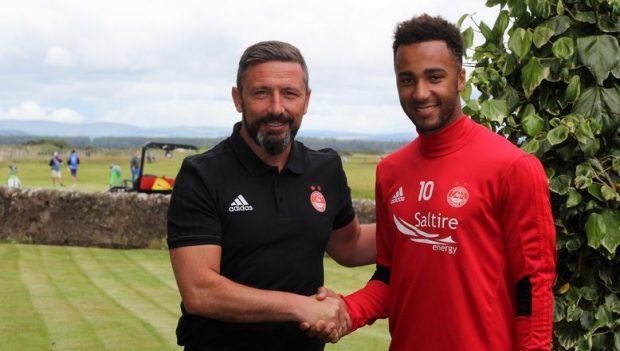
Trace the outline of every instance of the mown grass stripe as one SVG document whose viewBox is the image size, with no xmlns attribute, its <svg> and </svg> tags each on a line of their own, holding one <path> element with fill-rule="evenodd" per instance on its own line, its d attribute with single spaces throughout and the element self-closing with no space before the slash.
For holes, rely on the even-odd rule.
<svg viewBox="0 0 620 351">
<path fill-rule="evenodd" d="M 147 250 L 130 251 L 0 244 L 0 263 L 5 270 L 0 273 L 0 350 L 165 350 L 179 350 L 173 344 L 175 340 L 173 335 L 177 320 L 134 290 L 135 286 L 163 306 L 172 306 L 169 310 L 178 309 L 179 296 L 168 286 L 174 282 L 169 266 L 168 252 Z M 5 317 L 9 312 L 3 308 L 13 303 L 20 304 L 20 299 L 29 294 L 33 312 L 40 314 L 47 331 L 49 345 L 37 344 L 35 340 L 15 337 L 21 330 L 6 330 Z M 367 351 L 386 350 L 389 343 L 386 320 L 382 320 L 369 327 L 365 327 L 335 344 L 328 344 L 325 351 L 343 351 L 352 350 Z M 360 289 L 372 274 L 374 267 L 342 268 L 327 257 L 324 261 L 326 272 L 326 285 L 339 292 L 346 293 Z M 31 314 L 13 315 L 17 323 L 29 324 L 33 321 Z M 27 293 L 15 291 L 15 282 L 21 280 Z M 151 324 L 149 319 L 170 320 L 158 326 Z M 153 278 L 153 274 L 172 283 L 166 284 Z M 10 272 L 15 271 L 18 266 L 19 277 L 11 278 Z M 156 293 L 144 292 L 145 289 L 160 290 Z M 161 333 L 166 333 L 165 342 L 160 341 Z M 137 267 L 149 267 L 147 273 Z M 158 308 L 158 317 L 152 317 Z M 45 327 L 39 336 L 45 334 Z"/>
<path fill-rule="evenodd" d="M 114 251 L 115 257 L 104 255 L 102 249 L 90 249 L 94 251 L 93 258 L 101 264 L 120 283 L 135 293 L 142 301 L 150 303 L 155 307 L 157 311 L 163 311 L 168 314 L 171 318 L 178 319 L 180 312 L 178 308 L 179 297 L 178 292 L 169 289 L 158 280 L 153 278 L 152 275 L 131 261 L 125 258 L 122 251 Z"/>
<path fill-rule="evenodd" d="M 154 332 L 143 325 L 140 320 L 136 319 L 114 300 L 109 297 L 104 291 L 94 284 L 75 262 L 70 251 L 76 248 L 62 248 L 46 246 L 42 246 L 42 255 L 46 271 L 51 272 L 60 272 L 53 275 L 54 282 L 68 301 L 76 308 L 90 326 L 103 345 L 100 349 L 115 350 L 163 350 L 168 348 Z"/>
<path fill-rule="evenodd" d="M 167 250 L 125 250 L 120 252 L 124 257 L 138 265 L 151 274 L 155 278 L 174 291 L 174 292 L 180 300 L 180 297 L 170 262 L 169 254 Z"/>
<path fill-rule="evenodd" d="M 100 277 L 110 276 L 106 267 L 95 261 L 98 261 L 92 254 L 90 248 L 70 248 L 71 257 L 80 271 L 89 281 L 94 286 L 120 309 L 122 310 L 126 320 L 130 320 L 134 324 L 141 325 L 142 338 L 148 338 L 149 342 L 153 344 L 158 344 L 157 347 L 148 347 L 153 349 L 162 350 L 175 349 L 176 347 L 171 339 L 161 335 L 159 331 L 155 329 L 151 323 L 142 316 L 143 310 L 139 310 L 136 314 L 136 310 L 131 308 L 132 306 L 125 302 L 127 294 L 131 294 L 130 290 L 124 290 L 123 294 L 118 295 L 112 294 L 115 290 L 115 280 L 111 279 L 105 284 L 100 284 Z M 111 250 L 97 249 L 109 256 L 115 257 L 119 254 L 117 250 Z M 89 267 L 92 269 L 84 269 L 88 265 L 83 263 L 89 260 L 96 262 Z M 120 345 L 111 345 L 112 349 L 116 350 Z M 169 325 L 167 330 L 174 330 Z M 137 344 L 144 345 L 144 342 Z M 123 345 L 126 349 L 130 348 Z M 134 335 L 133 332 L 128 334 Z"/>
<path fill-rule="evenodd" d="M 123 270 L 117 270 L 124 264 L 126 267 L 133 266 L 132 272 L 137 275 L 143 277 L 145 281 L 135 287 L 150 296 L 154 293 L 153 288 L 157 288 L 157 292 L 156 300 L 161 301 L 163 300 L 180 302 L 180 295 L 176 286 L 176 282 L 172 273 L 172 268 L 168 259 L 165 261 L 158 261 L 160 273 L 155 273 L 152 269 L 148 269 L 146 265 L 142 264 L 140 259 L 136 258 L 131 251 L 126 250 L 118 252 L 122 258 L 122 262 L 115 262 L 115 268 L 120 274 Z M 132 280 L 128 280 L 128 283 L 132 284 Z M 176 308 L 172 310 L 178 314 Z M 153 267 L 153 263 L 149 266 Z M 155 262 L 153 259 L 151 262 Z"/>
<path fill-rule="evenodd" d="M 20 276 L 20 253 L 15 244 L 0 244 L 0 282 L 10 282 L 0 285 L 0 344 L 3 349 L 10 350 L 20 350 L 24 344 L 31 349 L 48 349 L 51 344 L 44 321 L 33 305 L 29 291 Z"/>
<path fill-rule="evenodd" d="M 133 278 L 138 284 L 145 279 L 139 275 L 133 274 L 132 269 L 137 266 L 131 265 L 121 273 L 117 272 L 109 267 L 114 262 L 126 262 L 116 250 L 93 249 L 82 249 L 72 248 L 71 252 L 75 261 L 83 272 L 88 276 L 94 286 L 95 285 L 124 309 L 128 315 L 137 320 L 163 345 L 170 349 L 176 348 L 176 338 L 174 332 L 178 316 L 171 308 L 136 289 L 125 281 Z M 153 290 L 162 290 L 160 284 Z M 151 280 L 150 274 L 146 276 Z"/>
<path fill-rule="evenodd" d="M 104 346 L 99 339 L 91 326 L 78 310 L 72 301 L 64 294 L 63 289 L 58 286 L 58 277 L 64 275 L 64 272 L 49 266 L 43 256 L 43 251 L 40 246 L 19 245 L 20 257 L 20 275 L 22 280 L 28 288 L 35 309 L 41 314 L 46 325 L 50 340 L 49 348 L 43 349 L 56 350 L 105 350 Z M 26 347 L 17 349 L 31 349 L 25 343 Z"/>
</svg>

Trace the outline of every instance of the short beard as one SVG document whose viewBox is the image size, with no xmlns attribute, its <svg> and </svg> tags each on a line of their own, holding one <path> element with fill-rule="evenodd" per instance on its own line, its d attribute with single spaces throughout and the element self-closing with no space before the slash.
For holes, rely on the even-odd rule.
<svg viewBox="0 0 620 351">
<path fill-rule="evenodd" d="M 267 153 L 274 156 L 280 154 L 293 142 L 298 130 L 293 124 L 294 120 L 292 117 L 283 114 L 279 115 L 274 115 L 270 114 L 259 118 L 251 123 L 248 122 L 243 112 L 242 117 L 243 125 L 251 139 Z M 261 124 L 273 122 L 289 123 L 289 131 L 281 138 L 276 137 L 276 134 L 259 134 Z"/>
</svg>

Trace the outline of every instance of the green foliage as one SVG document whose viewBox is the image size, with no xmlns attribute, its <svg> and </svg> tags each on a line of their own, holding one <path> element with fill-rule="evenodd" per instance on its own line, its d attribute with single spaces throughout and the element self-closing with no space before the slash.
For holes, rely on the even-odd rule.
<svg viewBox="0 0 620 351">
<path fill-rule="evenodd" d="M 65 149 L 69 146 L 68 145 L 66 141 L 62 139 L 50 139 L 43 138 L 39 139 L 35 139 L 26 141 L 26 142 L 22 144 L 27 146 L 42 145 L 46 145 L 50 146 L 55 149 Z"/>
<path fill-rule="evenodd" d="M 508 138 L 527 152 L 536 155 L 542 162 L 548 174 L 557 236 L 558 260 L 554 317 L 554 350 L 620 350 L 620 254 L 620 118 L 620 0 L 487 0 L 487 6 L 501 5 L 501 10 L 493 29 L 479 24 L 477 29 L 484 35 L 485 42 L 467 53 L 476 64 L 462 96 L 465 102 L 464 111 L 483 124 Z M 464 33 L 471 37 L 472 28 L 464 28 Z M 481 94 L 471 93 L 477 89 Z"/>
</svg>

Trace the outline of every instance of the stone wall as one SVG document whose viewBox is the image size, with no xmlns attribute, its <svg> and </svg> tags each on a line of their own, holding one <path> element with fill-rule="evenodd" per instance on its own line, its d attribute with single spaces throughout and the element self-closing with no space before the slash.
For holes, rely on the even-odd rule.
<svg viewBox="0 0 620 351">
<path fill-rule="evenodd" d="M 121 248 L 164 248 L 166 233 L 166 214 L 170 196 L 165 195 L 129 193 L 90 193 L 65 190 L 35 189 L 12 189 L 0 186 L 0 241 L 10 241 L 57 245 L 86 246 Z M 354 200 L 354 206 L 362 224 L 375 221 L 374 200 Z"/>
</svg>

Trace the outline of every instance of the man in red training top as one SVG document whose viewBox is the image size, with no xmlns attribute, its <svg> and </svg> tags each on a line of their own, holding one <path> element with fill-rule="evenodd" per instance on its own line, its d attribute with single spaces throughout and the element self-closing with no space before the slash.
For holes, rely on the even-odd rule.
<svg viewBox="0 0 620 351">
<path fill-rule="evenodd" d="M 432 17 L 425 14 L 401 23 L 396 28 L 393 45 L 395 74 L 401 106 L 418 131 L 419 137 L 383 160 L 377 167 L 376 187 L 377 235 L 377 270 L 365 288 L 344 298 L 352 321 L 351 331 L 377 319 L 389 317 L 392 351 L 549 350 L 551 345 L 555 248 L 555 235 L 548 194 L 547 177 L 538 159 L 522 151 L 504 138 L 475 123 L 462 113 L 459 95 L 465 85 L 465 72 L 462 66 L 463 42 L 458 28 L 439 17 Z M 325 340 L 336 342 L 339 335 L 316 323 L 311 333 L 319 333 Z"/>
</svg>

